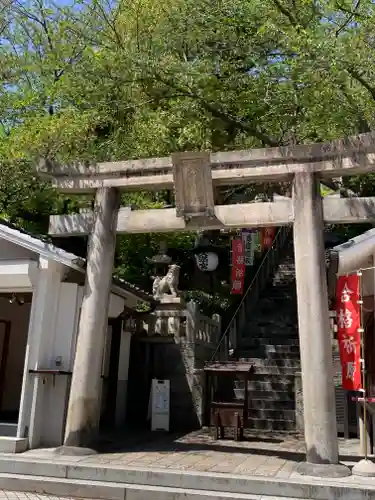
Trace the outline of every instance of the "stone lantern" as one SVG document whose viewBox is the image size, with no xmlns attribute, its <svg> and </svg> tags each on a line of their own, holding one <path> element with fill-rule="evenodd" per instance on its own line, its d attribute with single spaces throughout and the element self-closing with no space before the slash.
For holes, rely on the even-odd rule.
<svg viewBox="0 0 375 500">
<path fill-rule="evenodd" d="M 162 241 L 159 246 L 159 253 L 150 258 L 146 258 L 148 264 L 153 265 L 153 275 L 154 279 L 157 277 L 162 277 L 166 275 L 168 268 L 172 261 L 171 257 L 167 255 L 167 246 L 166 242 Z"/>
</svg>

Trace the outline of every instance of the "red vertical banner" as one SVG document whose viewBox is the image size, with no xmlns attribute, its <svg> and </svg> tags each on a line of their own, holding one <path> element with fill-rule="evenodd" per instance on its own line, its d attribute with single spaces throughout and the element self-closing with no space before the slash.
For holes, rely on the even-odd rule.
<svg viewBox="0 0 375 500">
<path fill-rule="evenodd" d="M 263 252 L 263 250 L 271 248 L 272 245 L 275 237 L 275 228 L 271 227 L 267 227 L 269 228 L 262 228 L 261 233 L 261 248 Z"/>
<path fill-rule="evenodd" d="M 244 242 L 242 238 L 232 239 L 232 281 L 231 294 L 238 294 L 242 295 L 244 290 L 245 266 L 245 246 Z"/>
<path fill-rule="evenodd" d="M 338 333 L 338 339 L 341 363 L 342 367 L 342 385 L 344 389 L 352 391 L 358 391 L 362 389 L 361 366 L 361 350 L 360 321 L 359 290 L 359 277 L 356 275 L 338 277 L 336 296 L 336 313 Z"/>
</svg>

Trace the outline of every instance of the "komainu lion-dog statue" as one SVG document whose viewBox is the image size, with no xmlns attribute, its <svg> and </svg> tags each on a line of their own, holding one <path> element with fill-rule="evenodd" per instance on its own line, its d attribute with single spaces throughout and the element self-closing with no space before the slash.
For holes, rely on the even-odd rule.
<svg viewBox="0 0 375 500">
<path fill-rule="evenodd" d="M 180 266 L 175 264 L 171 264 L 167 273 L 164 277 L 155 277 L 153 284 L 153 295 L 155 299 L 159 299 L 166 295 L 170 294 L 173 298 L 178 296 L 178 288 L 179 280 Z"/>
</svg>

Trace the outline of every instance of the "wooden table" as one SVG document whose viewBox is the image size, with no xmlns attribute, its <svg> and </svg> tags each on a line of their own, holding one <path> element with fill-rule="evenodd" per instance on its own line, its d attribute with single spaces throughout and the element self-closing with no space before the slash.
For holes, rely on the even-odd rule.
<svg viewBox="0 0 375 500">
<path fill-rule="evenodd" d="M 248 381 L 254 372 L 254 368 L 252 364 L 247 362 L 233 361 L 235 362 L 216 362 L 206 363 L 204 368 L 205 376 L 205 392 L 204 425 L 215 428 L 215 439 L 224 438 L 225 427 L 234 429 L 234 441 L 242 440 L 244 435 L 244 430 L 247 426 L 248 420 L 249 403 L 248 396 Z"/>
</svg>

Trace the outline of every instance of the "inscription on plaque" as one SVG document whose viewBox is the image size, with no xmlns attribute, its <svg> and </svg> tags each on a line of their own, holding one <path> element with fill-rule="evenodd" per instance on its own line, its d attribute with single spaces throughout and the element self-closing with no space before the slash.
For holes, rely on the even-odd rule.
<svg viewBox="0 0 375 500">
<path fill-rule="evenodd" d="M 178 217 L 183 217 L 187 219 L 202 216 L 214 217 L 215 213 L 214 208 L 214 199 L 210 160 L 210 154 L 205 152 L 199 152 L 195 153 L 187 152 L 185 153 L 176 153 L 172 155 L 174 183 L 175 189 L 176 212 Z"/>
</svg>

